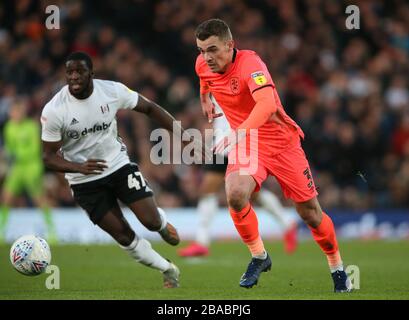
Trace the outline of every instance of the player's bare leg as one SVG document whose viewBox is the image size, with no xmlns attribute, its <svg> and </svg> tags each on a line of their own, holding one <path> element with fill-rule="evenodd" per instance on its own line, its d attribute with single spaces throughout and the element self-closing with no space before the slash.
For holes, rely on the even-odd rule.
<svg viewBox="0 0 409 320">
<path fill-rule="evenodd" d="M 283 234 L 283 240 L 284 244 L 285 252 L 289 254 L 293 253 L 296 249 L 298 244 L 298 225 L 296 221 L 288 221 L 284 216 L 285 209 L 281 204 L 277 196 L 271 192 L 262 188 L 259 192 L 253 193 L 251 200 L 252 202 L 255 201 L 261 205 L 265 210 L 275 217 L 284 231 Z"/>
<path fill-rule="evenodd" d="M 146 240 L 138 237 L 132 229 L 127 221 L 124 217 L 122 212 L 118 205 L 117 205 L 102 217 L 103 218 L 98 222 L 98 226 L 112 236 L 119 244 L 135 261 L 147 266 L 158 270 L 162 272 L 164 280 L 164 287 L 169 288 L 179 287 L 179 276 L 180 272 L 176 266 L 168 260 L 164 258 L 152 248 L 150 243 Z"/>
<path fill-rule="evenodd" d="M 315 197 L 307 201 L 296 203 L 296 208 L 298 213 L 308 226 L 312 233 L 314 239 L 326 255 L 331 273 L 334 283 L 334 292 L 348 292 L 352 290 L 351 284 L 343 268 L 343 264 L 339 250 L 333 223 L 330 217 L 323 212 L 316 197 Z"/>
<path fill-rule="evenodd" d="M 240 174 L 239 171 L 235 171 L 226 176 L 226 194 L 231 216 L 236 228 L 244 242 L 250 250 L 252 257 L 251 261 L 248 266 L 247 270 L 243 275 L 240 281 L 240 286 L 250 288 L 256 284 L 261 273 L 271 269 L 271 260 L 267 252 L 265 251 L 263 242 L 259 234 L 257 216 L 250 203 L 250 198 L 256 186 L 256 183 L 251 175 Z"/>
<path fill-rule="evenodd" d="M 217 192 L 220 190 L 224 183 L 224 173 L 220 172 L 212 172 L 208 171 L 205 174 L 200 187 L 200 197 L 197 208 L 198 218 L 198 229 L 196 235 L 196 241 L 192 242 L 186 247 L 179 250 L 178 254 L 183 257 L 188 257 L 207 256 L 209 253 L 210 238 L 209 231 L 210 225 L 218 208 Z"/>
<path fill-rule="evenodd" d="M 157 207 L 157 205 L 153 197 L 147 197 L 127 205 L 134 213 L 142 224 L 149 230 L 158 232 L 161 236 L 163 240 L 170 244 L 174 246 L 180 243 L 180 239 L 178 234 L 174 226 L 167 221 L 166 215 L 163 209 Z"/>
</svg>

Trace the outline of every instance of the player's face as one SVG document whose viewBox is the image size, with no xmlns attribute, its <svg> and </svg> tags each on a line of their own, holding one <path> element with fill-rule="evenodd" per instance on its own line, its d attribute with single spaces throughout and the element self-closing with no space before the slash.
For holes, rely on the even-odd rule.
<svg viewBox="0 0 409 320">
<path fill-rule="evenodd" d="M 90 85 L 92 78 L 93 73 L 88 67 L 85 61 L 81 60 L 69 60 L 66 64 L 66 78 L 70 93 L 75 97 L 84 98 L 89 91 Z"/>
<path fill-rule="evenodd" d="M 221 73 L 225 72 L 229 64 L 232 60 L 232 54 L 234 46 L 233 40 L 222 40 L 216 36 L 212 36 L 203 41 L 196 39 L 198 50 L 202 54 L 205 61 L 209 67 L 212 72 Z"/>
<path fill-rule="evenodd" d="M 18 104 L 16 104 L 11 107 L 9 115 L 11 120 L 18 122 L 22 120 L 25 117 L 26 113 L 26 109 L 24 105 Z"/>
</svg>

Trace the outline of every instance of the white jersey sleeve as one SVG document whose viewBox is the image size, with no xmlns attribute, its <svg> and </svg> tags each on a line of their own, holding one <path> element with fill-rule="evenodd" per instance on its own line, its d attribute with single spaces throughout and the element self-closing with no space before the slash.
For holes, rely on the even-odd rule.
<svg viewBox="0 0 409 320">
<path fill-rule="evenodd" d="M 121 83 L 115 81 L 115 85 L 118 97 L 120 101 L 119 108 L 120 109 L 132 109 L 136 107 L 139 99 L 139 97 L 138 93 L 128 88 L 128 87 Z"/>
<path fill-rule="evenodd" d="M 56 109 L 48 105 L 43 109 L 41 117 L 42 132 L 41 137 L 42 140 L 48 142 L 55 142 L 63 140 L 62 133 L 62 129 L 63 121 L 61 115 L 56 114 Z"/>
</svg>

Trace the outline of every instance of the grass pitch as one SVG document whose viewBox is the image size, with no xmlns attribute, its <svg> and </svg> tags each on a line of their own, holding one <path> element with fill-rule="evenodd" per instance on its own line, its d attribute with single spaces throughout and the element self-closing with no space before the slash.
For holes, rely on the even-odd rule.
<svg viewBox="0 0 409 320">
<path fill-rule="evenodd" d="M 322 299 L 409 299 L 409 241 L 387 242 L 377 241 L 363 242 L 353 241 L 340 243 L 345 265 L 355 265 L 359 267 L 360 275 L 360 289 L 348 294 L 334 294 L 332 282 L 325 257 L 315 243 L 311 241 L 301 243 L 296 253 L 290 256 L 284 253 L 280 242 L 265 242 L 273 262 L 272 271 L 262 274 L 258 285 L 249 290 L 238 287 L 239 278 L 245 270 L 250 258 L 246 247 L 238 242 L 219 242 L 212 245 L 212 255 L 206 258 L 184 259 L 177 257 L 175 248 L 162 243 L 152 243 L 155 249 L 178 265 L 181 271 L 181 287 L 177 289 L 162 289 L 162 275 L 158 272 L 138 264 L 128 257 L 126 253 L 117 246 L 113 245 L 72 246 L 64 245 L 52 247 L 52 263 L 60 268 L 60 290 L 48 290 L 45 285 L 48 274 L 32 277 L 23 276 L 13 269 L 9 261 L 9 246 L 0 246 L 0 299 L 171 299 L 175 300 L 186 299 Z"/>
</svg>

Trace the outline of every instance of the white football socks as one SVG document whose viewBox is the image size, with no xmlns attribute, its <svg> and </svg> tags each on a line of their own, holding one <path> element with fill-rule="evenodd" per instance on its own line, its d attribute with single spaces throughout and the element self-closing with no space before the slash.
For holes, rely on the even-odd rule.
<svg viewBox="0 0 409 320">
<path fill-rule="evenodd" d="M 264 209 L 270 213 L 275 216 L 275 217 L 279 222 L 286 231 L 290 226 L 291 228 L 291 223 L 284 217 L 285 210 L 281 204 L 279 200 L 276 195 L 269 191 L 262 189 L 259 193 L 258 200 L 261 205 Z"/>
<path fill-rule="evenodd" d="M 251 256 L 254 258 L 260 259 L 261 260 L 265 260 L 267 257 L 267 252 L 265 251 L 264 250 L 263 254 Z"/>
<path fill-rule="evenodd" d="M 159 213 L 161 220 L 161 226 L 159 230 L 160 231 L 164 229 L 166 227 L 167 223 L 167 219 L 165 211 L 161 208 L 157 207 L 157 209 Z"/>
<path fill-rule="evenodd" d="M 159 270 L 163 272 L 167 271 L 171 266 L 170 262 L 164 258 L 152 248 L 150 243 L 146 240 L 142 238 L 135 237 L 132 243 L 128 246 L 124 246 L 120 245 L 120 247 L 127 251 L 130 256 L 136 261 L 146 266 Z"/>
<path fill-rule="evenodd" d="M 344 271 L 344 268 L 342 262 L 341 264 L 335 267 L 331 267 L 330 265 L 329 269 L 330 267 L 330 272 L 333 273 L 337 271 Z"/>
<path fill-rule="evenodd" d="M 196 237 L 196 241 L 200 244 L 207 247 L 210 245 L 210 225 L 218 209 L 218 199 L 216 194 L 209 194 L 200 198 L 197 209 L 198 215 L 198 228 Z"/>
</svg>

